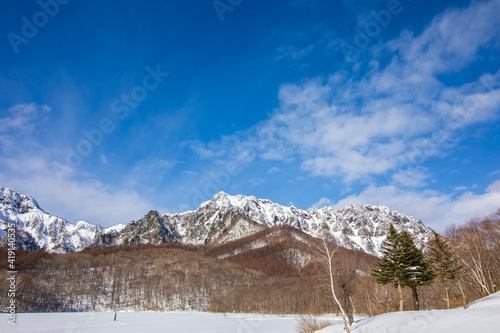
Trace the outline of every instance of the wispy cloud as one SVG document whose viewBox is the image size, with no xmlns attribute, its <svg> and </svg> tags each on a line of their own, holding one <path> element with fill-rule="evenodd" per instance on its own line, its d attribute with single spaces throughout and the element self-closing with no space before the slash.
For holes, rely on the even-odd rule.
<svg viewBox="0 0 500 333">
<path fill-rule="evenodd" d="M 493 176 L 499 174 L 500 174 L 500 169 L 495 171 L 494 171 L 488 174 L 489 176 Z"/>
<path fill-rule="evenodd" d="M 494 212 L 498 209 L 498 204 L 500 201 L 500 181 L 495 181 L 487 187 L 485 193 L 477 194 L 470 192 L 466 192 L 457 197 L 435 191 L 424 191 L 418 192 L 410 190 L 405 190 L 392 185 L 380 186 L 370 186 L 358 194 L 351 195 L 331 205 L 335 207 L 340 208 L 348 204 L 367 204 L 384 205 L 396 210 L 415 217 L 422 220 L 439 231 L 443 231 L 444 227 L 452 222 L 460 224 L 473 217 L 481 217 Z M 326 202 L 327 199 L 322 199 Z"/>
<path fill-rule="evenodd" d="M 108 162 L 107 158 L 105 154 L 100 154 L 100 159 L 102 163 L 102 164 L 107 165 L 108 163 Z"/>
<path fill-rule="evenodd" d="M 89 179 L 85 180 L 80 180 L 73 178 L 60 182 L 54 174 L 49 160 L 42 154 L 34 156 L 20 154 L 9 158 L 0 157 L 3 167 L 0 171 L 0 183 L 17 191 L 33 195 L 39 202 L 43 208 L 51 213 L 67 219 L 74 223 L 79 220 L 84 220 L 104 226 L 108 226 L 120 223 L 128 223 L 132 218 L 136 219 L 141 218 L 149 209 L 156 209 L 153 205 L 136 192 L 129 189 L 121 189 L 116 186 L 110 186 L 96 180 Z"/>
<path fill-rule="evenodd" d="M 311 207 L 312 208 L 317 209 L 321 208 L 325 206 L 330 206 L 334 203 L 331 200 L 325 197 L 322 197 L 319 201 L 315 202 Z"/>
<path fill-rule="evenodd" d="M 422 167 L 415 167 L 417 168 L 412 168 L 401 171 L 392 175 L 392 183 L 399 186 L 404 187 L 422 187 L 428 185 L 428 180 L 429 176 L 426 169 Z"/>
<path fill-rule="evenodd" d="M 454 189 L 454 191 L 459 191 L 459 192 L 467 190 L 467 187 L 465 186 L 455 186 Z"/>
<path fill-rule="evenodd" d="M 498 118 L 500 102 L 500 73 L 486 73 L 475 81 L 456 87 L 448 87 L 439 80 L 438 75 L 445 73 L 453 73 L 474 61 L 479 50 L 497 42 L 500 23 L 497 18 L 499 1 L 474 3 L 465 10 L 450 10 L 435 18 L 427 29 L 417 36 L 405 31 L 398 39 L 386 43 L 384 47 L 394 55 L 386 67 L 376 66 L 359 80 L 342 71 L 333 74 L 327 78 L 312 78 L 298 84 L 284 84 L 279 91 L 280 108 L 276 109 L 270 118 L 245 132 L 224 137 L 220 141 L 207 144 L 198 143 L 194 149 L 203 157 L 235 156 L 239 160 L 250 162 L 256 157 L 281 160 L 294 156 L 301 158 L 303 169 L 314 175 L 341 178 L 346 182 L 361 181 L 390 172 L 396 173 L 394 180 L 409 186 L 408 178 L 404 179 L 398 169 L 418 166 L 415 161 L 438 155 L 461 139 L 459 130 L 475 124 Z M 489 86 L 485 86 L 484 81 L 490 82 Z M 421 171 L 420 178 L 425 178 Z"/>
<path fill-rule="evenodd" d="M 39 105 L 35 103 L 21 103 L 13 106 L 8 109 L 10 115 L 4 118 L 0 118 L 0 133 L 10 131 L 20 131 L 24 133 L 32 133 L 35 127 L 36 126 L 44 123 L 46 113 L 52 110 L 46 105 Z"/>
<path fill-rule="evenodd" d="M 277 168 L 279 167 L 274 166 L 268 170 L 268 174 L 272 174 L 277 173 L 281 171 L 281 169 Z"/>
<path fill-rule="evenodd" d="M 42 207 L 51 213 L 74 222 L 78 220 L 85 220 L 107 226 L 119 223 L 129 223 L 131 218 L 140 218 L 150 209 L 159 209 L 145 199 L 137 192 L 127 187 L 111 186 L 96 180 L 93 175 L 73 169 L 62 179 L 57 178 L 51 162 L 64 153 L 56 149 L 44 146 L 37 138 L 37 130 L 43 126 L 48 120 L 47 114 L 51 109 L 48 105 L 29 104 L 18 104 L 8 109 L 9 115 L 0 122 L 0 146 L 4 152 L 0 156 L 0 183 L 17 191 L 32 195 L 38 200 Z M 160 161 L 153 167 L 168 168 L 172 162 Z M 103 164 L 107 165 L 107 157 L 102 153 L 100 159 Z"/>
<path fill-rule="evenodd" d="M 418 75 L 424 75 L 457 71 L 467 66 L 476 57 L 479 50 L 498 36 L 500 4 L 498 0 L 482 2 L 472 2 L 471 6 L 464 10 L 450 9 L 440 15 L 436 16 L 428 28 L 420 36 L 415 36 L 410 32 L 404 32 L 399 39 L 392 41 L 389 45 L 393 51 L 398 51 L 402 60 L 412 66 L 408 69 L 418 69 Z"/>
<path fill-rule="evenodd" d="M 492 198 L 496 198 L 496 185 L 492 185 L 484 196 L 467 194 L 455 201 L 443 193 L 412 192 L 409 188 L 426 187 L 432 179 L 429 171 L 421 165 L 431 157 L 445 155 L 462 140 L 468 127 L 496 120 L 500 117 L 500 72 L 484 73 L 466 82 L 458 81 L 451 86 L 442 80 L 442 75 L 452 75 L 478 61 L 481 50 L 498 48 L 500 25 L 498 18 L 500 2 L 495 0 L 487 2 L 474 2 L 466 9 L 451 9 L 438 16 L 418 35 L 405 30 L 397 39 L 378 45 L 369 68 L 363 76 L 341 70 L 326 77 L 309 78 L 299 83 L 283 84 L 279 91 L 279 106 L 268 119 L 245 131 L 236 133 L 206 144 L 198 143 L 193 146 L 201 158 L 235 158 L 243 163 L 250 163 L 257 159 L 284 161 L 291 158 L 300 160 L 302 169 L 313 175 L 342 180 L 346 184 L 361 184 L 369 187 L 357 196 L 351 196 L 339 203 L 349 203 L 353 200 L 366 203 L 375 198 L 389 205 L 393 202 L 397 207 L 418 213 L 417 202 L 422 203 L 423 209 L 445 207 L 451 210 L 447 217 L 463 220 L 465 216 L 491 208 Z M 473 210 L 467 212 L 460 208 L 459 202 Z M 473 202 L 478 204 L 476 210 L 469 206 Z M 324 197 L 318 204 L 329 203 Z M 428 216 L 429 220 L 437 222 L 436 217 Z"/>
<path fill-rule="evenodd" d="M 250 183 L 251 188 L 259 186 L 265 183 L 267 181 L 263 178 L 252 178 L 247 181 Z"/>
</svg>

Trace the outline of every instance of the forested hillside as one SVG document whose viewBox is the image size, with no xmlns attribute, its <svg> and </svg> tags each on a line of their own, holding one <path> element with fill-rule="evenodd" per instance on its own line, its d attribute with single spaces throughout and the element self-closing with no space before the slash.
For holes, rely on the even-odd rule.
<svg viewBox="0 0 500 333">
<path fill-rule="evenodd" d="M 296 228 L 283 226 L 265 229 L 253 235 L 217 246 L 189 246 L 174 242 L 158 245 L 112 246 L 65 254 L 48 253 L 44 251 L 17 251 L 16 266 L 18 307 L 23 311 L 78 311 L 101 310 L 184 310 L 191 309 L 219 312 L 292 313 L 330 313 L 339 311 L 328 295 L 327 277 L 323 264 L 317 255 L 318 240 Z M 444 236 L 451 246 L 460 271 L 456 278 L 446 281 L 453 307 L 462 305 L 464 295 L 467 302 L 497 291 L 500 284 L 500 213 L 479 220 L 473 220 L 460 227 L 450 226 Z M 339 247 L 334 257 L 334 278 L 337 291 L 344 302 L 351 302 L 355 313 L 370 315 L 397 310 L 399 305 L 396 289 L 391 285 L 377 284 L 372 274 L 379 259 L 363 252 Z M 433 284 L 419 288 L 421 308 L 446 308 L 446 299 L 442 282 L 436 279 Z M 7 295 L 7 249 L 2 249 L 0 253 L 2 267 L 0 293 Z M 412 291 L 403 289 L 405 309 L 412 309 Z M 4 296 L 3 311 L 6 305 Z"/>
</svg>

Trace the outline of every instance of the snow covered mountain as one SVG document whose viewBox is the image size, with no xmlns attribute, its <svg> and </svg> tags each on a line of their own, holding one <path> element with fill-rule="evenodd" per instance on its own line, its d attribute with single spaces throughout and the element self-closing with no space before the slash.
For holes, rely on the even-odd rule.
<svg viewBox="0 0 500 333">
<path fill-rule="evenodd" d="M 15 223 L 17 229 L 16 233 L 17 239 L 17 247 L 25 249 L 45 249 L 50 252 L 55 252 L 62 253 L 79 251 L 92 244 L 97 235 L 105 233 L 110 233 L 120 229 L 121 225 L 105 229 L 97 225 L 82 221 L 72 224 L 63 219 L 45 212 L 31 196 L 18 193 L 10 189 L 0 185 L 0 244 L 5 246 L 7 242 L 5 235 L 5 231 L 9 222 Z"/>
<path fill-rule="evenodd" d="M 250 236 L 264 228 L 280 225 L 293 226 L 315 237 L 322 237 L 326 235 L 332 238 L 340 245 L 348 248 L 357 249 L 379 256 L 380 247 L 389 230 L 390 224 L 394 224 L 397 230 L 407 230 L 413 235 L 417 244 L 421 246 L 432 237 L 432 230 L 421 222 L 383 206 L 364 205 L 360 206 L 350 205 L 341 209 L 327 208 L 302 210 L 292 206 L 287 207 L 257 197 L 240 195 L 232 196 L 221 191 L 210 200 L 202 203 L 197 210 L 171 214 L 160 214 L 153 210 L 139 221 L 130 223 L 115 237 L 101 236 L 94 245 L 150 243 L 157 244 L 172 240 L 194 245 L 217 245 Z"/>
<path fill-rule="evenodd" d="M 173 241 L 181 242 L 186 244 L 215 246 L 250 236 L 268 227 L 283 225 L 295 227 L 315 237 L 327 236 L 332 238 L 340 245 L 348 248 L 357 249 L 379 256 L 380 246 L 385 239 L 391 223 L 399 230 L 408 230 L 414 237 L 417 244 L 422 245 L 432 236 L 432 230 L 421 222 L 383 206 L 364 205 L 360 206 L 349 205 L 341 209 L 327 208 L 302 210 L 292 206 L 286 207 L 264 199 L 241 195 L 231 196 L 221 191 L 210 200 L 202 203 L 197 210 L 171 214 L 161 214 L 153 210 L 141 219 L 128 224 L 105 228 L 82 221 L 72 224 L 65 220 L 45 212 L 31 196 L 19 194 L 0 185 L 0 236 L 4 235 L 7 222 L 12 220 L 18 227 L 19 246 L 31 249 L 43 248 L 52 252 L 68 252 L 79 251 L 89 246 L 94 247 L 110 245 L 147 243 L 158 244 Z M 2 237 L 0 243 L 5 244 L 6 240 Z"/>
</svg>

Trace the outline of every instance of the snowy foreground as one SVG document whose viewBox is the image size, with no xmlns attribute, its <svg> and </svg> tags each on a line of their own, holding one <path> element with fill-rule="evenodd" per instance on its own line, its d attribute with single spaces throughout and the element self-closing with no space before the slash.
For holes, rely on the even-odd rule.
<svg viewBox="0 0 500 333">
<path fill-rule="evenodd" d="M 497 293 L 477 301 L 470 305 L 468 309 L 459 308 L 450 310 L 439 310 L 412 312 L 392 313 L 383 314 L 373 317 L 357 320 L 350 329 L 354 333 L 430 333 L 438 332 L 463 333 L 488 332 L 500 332 L 500 292 Z M 327 333 L 335 333 L 345 332 L 342 325 L 335 325 L 316 332 Z"/>
<path fill-rule="evenodd" d="M 3 314 L 0 323 L 0 332 L 68 333 L 113 333 L 117 332 L 124 333 L 150 332 L 189 333 L 199 332 L 210 333 L 293 333 L 298 320 L 298 316 L 269 316 L 246 314 L 217 314 L 198 312 L 174 312 L 160 313 L 148 312 L 144 313 L 132 312 L 117 312 L 117 321 L 113 321 L 114 313 L 107 312 L 103 313 L 87 312 L 85 313 L 40 313 L 18 314 L 16 326 L 7 324 L 7 315 Z M 335 322 L 339 321 L 338 317 L 330 316 L 323 317 Z"/>
<path fill-rule="evenodd" d="M 108 312 L 86 312 L 84 313 L 34 313 L 18 314 L 15 326 L 9 325 L 7 314 L 3 314 L 0 323 L 0 332 L 69 333 L 126 333 L 147 332 L 192 333 L 196 332 L 213 333 L 291 333 L 296 332 L 295 327 L 298 321 L 298 316 L 268 316 L 248 314 L 217 314 L 198 312 L 172 312 L 162 313 L 148 312 L 144 313 L 132 312 L 117 312 L 117 320 L 113 321 L 114 313 Z M 499 332 L 500 324 L 500 292 L 477 301 L 467 309 L 438 310 L 414 312 L 390 313 L 368 318 L 359 319 L 351 328 L 352 333 L 425 333 L 444 332 L 459 333 L 482 332 Z M 317 332 L 326 333 L 339 333 L 344 332 L 340 318 L 333 316 L 324 316 L 319 319 L 327 319 L 337 324 Z"/>
</svg>

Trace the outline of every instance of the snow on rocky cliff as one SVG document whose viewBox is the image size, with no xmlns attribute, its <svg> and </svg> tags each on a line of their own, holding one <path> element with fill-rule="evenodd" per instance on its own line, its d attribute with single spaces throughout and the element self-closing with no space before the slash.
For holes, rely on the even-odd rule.
<svg viewBox="0 0 500 333">
<path fill-rule="evenodd" d="M 292 206 L 288 207 L 277 204 L 269 200 L 259 199 L 253 196 L 246 196 L 240 195 L 232 196 L 220 191 L 210 200 L 202 203 L 196 211 L 176 214 L 164 214 L 163 218 L 173 233 L 179 234 L 186 243 L 199 244 L 207 239 L 208 234 L 206 229 L 214 230 L 229 226 L 228 216 L 244 216 L 251 220 L 269 227 L 277 225 L 287 225 L 295 227 L 313 236 L 320 237 L 330 234 L 340 246 L 361 250 L 375 255 L 379 255 L 380 246 L 385 239 L 391 223 L 395 226 L 397 230 L 407 230 L 413 235 L 416 242 L 421 246 L 432 237 L 432 230 L 420 221 L 382 206 L 361 205 L 361 206 L 350 205 L 340 209 L 329 207 L 303 210 Z M 203 215 L 203 225 L 197 223 Z M 192 237 L 196 234 L 200 237 Z"/>
<path fill-rule="evenodd" d="M 72 224 L 61 218 L 51 215 L 43 210 L 36 201 L 31 196 L 20 194 L 4 186 L 0 186 L 0 235 L 1 237 L 0 242 L 3 246 L 6 242 L 4 238 L 5 230 L 9 222 L 15 223 L 18 235 L 17 236 L 23 240 L 19 245 L 25 249 L 38 249 L 43 248 L 50 252 L 57 252 L 61 253 L 78 251 L 90 245 L 93 241 L 96 235 L 102 233 L 102 228 L 97 225 L 82 221 Z"/>
<path fill-rule="evenodd" d="M 289 207 L 283 206 L 264 199 L 240 195 L 232 196 L 222 192 L 218 193 L 210 200 L 202 203 L 197 210 L 173 214 L 162 214 L 152 211 L 141 219 L 127 224 L 105 228 L 82 221 L 72 224 L 65 220 L 46 213 L 30 195 L 23 195 L 0 185 L 0 236 L 3 236 L 7 221 L 14 221 L 22 238 L 21 247 L 33 249 L 42 248 L 52 252 L 68 252 L 79 251 L 89 246 L 148 243 L 158 244 L 174 240 L 188 244 L 200 245 L 205 244 L 217 244 L 248 236 L 264 228 L 279 225 L 287 225 L 295 227 L 313 236 L 319 237 L 330 236 L 340 245 L 349 248 L 358 249 L 374 255 L 380 255 L 380 247 L 388 232 L 391 223 L 399 230 L 408 230 L 419 245 L 423 245 L 432 235 L 431 229 L 412 217 L 391 210 L 384 206 L 350 205 L 338 210 L 331 207 L 302 210 L 293 206 Z M 3 238 L 0 243 L 6 243 Z"/>
</svg>

